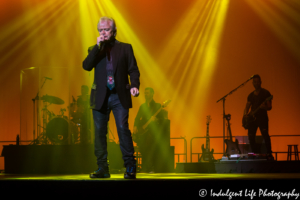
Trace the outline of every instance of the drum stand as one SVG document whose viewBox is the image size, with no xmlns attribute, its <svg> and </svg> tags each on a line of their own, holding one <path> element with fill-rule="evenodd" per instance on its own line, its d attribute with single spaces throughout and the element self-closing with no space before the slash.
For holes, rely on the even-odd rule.
<svg viewBox="0 0 300 200">
<path fill-rule="evenodd" d="M 38 118 L 37 121 L 37 128 L 41 128 L 43 129 L 42 133 L 38 134 L 36 140 L 35 138 L 31 144 L 39 145 L 42 140 L 42 143 L 40 144 L 44 145 L 49 144 L 49 143 L 48 139 L 46 135 L 46 131 L 47 123 L 48 123 L 47 116 L 48 116 L 50 112 L 47 108 L 47 102 L 44 102 L 44 108 L 42 110 L 43 114 L 42 115 L 43 119 L 43 123 L 42 127 L 38 122 Z M 34 111 L 34 118 L 33 122 L 34 127 L 33 132 L 34 139 L 35 137 L 35 109 Z M 35 107 L 35 101 L 34 103 L 34 109 Z"/>
<path fill-rule="evenodd" d="M 42 125 L 43 132 L 41 133 L 42 139 L 42 144 L 44 145 L 49 144 L 48 139 L 46 133 L 46 129 L 48 121 L 48 117 L 47 117 L 50 112 L 47 108 L 48 107 L 47 102 L 44 101 L 43 104 L 44 102 L 44 106 L 42 110 L 43 116 L 42 114 L 43 118 L 43 127 Z"/>
</svg>

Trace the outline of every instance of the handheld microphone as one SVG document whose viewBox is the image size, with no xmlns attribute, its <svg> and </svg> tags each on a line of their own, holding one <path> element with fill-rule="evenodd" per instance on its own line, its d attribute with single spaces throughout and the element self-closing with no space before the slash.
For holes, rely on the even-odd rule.
<svg viewBox="0 0 300 200">
<path fill-rule="evenodd" d="M 100 41 L 98 48 L 99 50 L 104 48 L 105 42 L 104 41 Z"/>
</svg>

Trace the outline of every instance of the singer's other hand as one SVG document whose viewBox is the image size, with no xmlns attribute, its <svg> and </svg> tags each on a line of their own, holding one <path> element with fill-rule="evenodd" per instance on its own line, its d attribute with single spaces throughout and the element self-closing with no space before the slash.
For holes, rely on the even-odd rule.
<svg viewBox="0 0 300 200">
<path fill-rule="evenodd" d="M 135 86 L 133 89 L 132 87 L 130 91 L 132 95 L 132 96 L 136 97 L 139 96 L 139 91 Z"/>
</svg>

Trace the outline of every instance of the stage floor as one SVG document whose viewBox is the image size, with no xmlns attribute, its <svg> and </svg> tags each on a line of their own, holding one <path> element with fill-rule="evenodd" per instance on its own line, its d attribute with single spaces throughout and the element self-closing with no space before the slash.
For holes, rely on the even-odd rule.
<svg viewBox="0 0 300 200">
<path fill-rule="evenodd" d="M 273 173 L 275 174 L 265 173 L 266 174 L 259 173 L 253 174 L 249 173 L 243 174 L 239 173 L 233 174 L 222 174 L 192 173 L 137 173 L 137 179 L 133 181 L 144 180 L 142 181 L 153 180 L 192 180 L 192 179 L 201 181 L 202 180 L 218 180 L 222 179 L 231 180 L 256 180 L 265 179 L 263 180 L 270 179 L 274 180 L 287 179 L 300 179 L 300 173 Z M 28 175 L 12 174 L 0 173 L 0 181 L 9 180 L 21 181 L 22 180 L 43 180 L 62 181 L 67 180 L 80 181 L 84 180 L 93 181 L 123 181 L 124 179 L 123 174 L 111 174 L 111 178 L 105 179 L 107 178 L 99 178 L 93 179 L 89 178 L 89 174 L 61 175 L 62 174 L 56 175 Z M 133 180 L 124 180 L 127 181 L 131 181 Z"/>
<path fill-rule="evenodd" d="M 218 199 L 256 199 L 264 197 L 270 197 L 267 199 L 278 199 L 278 194 L 283 199 L 288 199 L 286 195 L 290 194 L 289 199 L 296 199 L 300 192 L 300 187 L 298 183 L 300 179 L 300 173 L 248 174 L 218 174 L 196 173 L 138 173 L 136 180 L 125 180 L 122 174 L 111 174 L 111 178 L 107 179 L 90 179 L 88 174 L 64 175 L 19 175 L 1 173 L 0 176 L 0 186 L 2 193 L 10 193 L 14 195 L 20 196 L 37 192 L 49 197 L 59 197 L 63 196 L 70 197 L 126 197 L 126 196 L 138 198 L 153 197 L 178 197 L 191 198 L 208 197 Z"/>
</svg>

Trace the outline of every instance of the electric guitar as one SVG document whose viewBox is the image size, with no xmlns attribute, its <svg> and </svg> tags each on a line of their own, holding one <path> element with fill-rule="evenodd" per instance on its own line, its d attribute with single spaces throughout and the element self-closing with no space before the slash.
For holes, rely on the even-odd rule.
<svg viewBox="0 0 300 200">
<path fill-rule="evenodd" d="M 211 115 L 207 116 L 207 120 L 206 125 L 207 125 L 206 140 L 206 148 L 204 148 L 204 144 L 202 144 L 202 154 L 199 160 L 199 162 L 203 162 L 207 161 L 209 162 L 214 160 L 213 154 L 214 150 L 213 148 L 210 152 L 210 147 L 209 130 L 209 124 L 211 120 L 210 116 Z"/>
<path fill-rule="evenodd" d="M 143 136 L 148 130 L 147 128 L 151 122 L 155 120 L 156 117 L 160 112 L 163 108 L 167 107 L 167 106 L 171 101 L 172 100 L 168 100 L 164 102 L 163 103 L 161 106 L 153 115 L 143 126 L 139 127 L 138 126 L 138 130 L 136 134 L 133 134 L 133 139 L 135 142 L 139 140 L 139 138 Z"/>
<path fill-rule="evenodd" d="M 226 144 L 226 154 L 230 159 L 230 155 L 235 154 L 241 154 L 241 152 L 238 145 L 238 141 L 236 138 L 235 142 L 233 142 L 232 137 L 231 129 L 230 124 L 231 115 L 229 114 L 227 115 L 225 115 L 226 121 L 227 119 L 228 125 L 229 139 L 225 139 L 224 141 Z"/>
<path fill-rule="evenodd" d="M 258 108 L 251 112 L 247 115 L 244 115 L 242 121 L 242 126 L 246 129 L 250 128 L 248 127 L 257 119 L 254 116 L 256 112 L 260 109 L 260 105 Z M 271 97 L 266 98 L 266 99 L 261 105 L 265 104 L 266 102 L 271 100 L 273 99 L 273 95 L 269 96 Z"/>
</svg>

